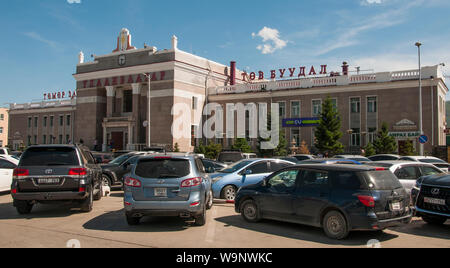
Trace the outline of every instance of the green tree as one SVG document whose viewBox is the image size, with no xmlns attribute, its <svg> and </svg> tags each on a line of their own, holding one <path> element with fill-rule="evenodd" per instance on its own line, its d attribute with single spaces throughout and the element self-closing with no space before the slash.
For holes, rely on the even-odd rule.
<svg viewBox="0 0 450 268">
<path fill-rule="evenodd" d="M 288 143 L 285 137 L 285 131 L 280 127 L 279 139 L 279 143 L 278 145 L 273 152 L 274 156 L 286 156 L 288 155 L 288 151 L 287 146 L 288 148 Z"/>
<path fill-rule="evenodd" d="M 210 143 L 205 147 L 206 151 L 205 153 L 205 157 L 209 159 L 217 159 L 219 155 L 222 150 L 222 145 L 220 144 Z"/>
<path fill-rule="evenodd" d="M 174 150 L 174 152 L 178 152 L 176 153 L 180 152 L 179 144 L 177 143 L 175 143 Z"/>
<path fill-rule="evenodd" d="M 387 123 L 383 121 L 381 129 L 376 136 L 376 137 L 373 143 L 374 149 L 375 147 L 376 154 L 393 154 L 397 153 L 397 144 L 395 138 L 389 135 L 389 127 Z"/>
<path fill-rule="evenodd" d="M 365 156 L 368 157 L 375 155 L 376 153 L 375 149 L 372 143 L 370 143 L 364 148 L 365 152 Z"/>
<path fill-rule="evenodd" d="M 334 106 L 330 97 L 326 98 L 322 106 L 322 111 L 320 117 L 319 125 L 316 127 L 315 134 L 316 141 L 315 142 L 315 147 L 322 153 L 327 153 L 330 155 L 334 155 L 343 153 L 344 149 L 343 144 L 339 141 L 343 135 L 341 128 L 341 120 L 339 114 L 337 110 Z"/>
<path fill-rule="evenodd" d="M 400 151 L 402 152 L 402 155 L 407 156 L 412 156 L 417 155 L 417 153 L 413 145 L 413 143 L 411 140 L 407 140 L 404 145 L 400 147 Z"/>
<path fill-rule="evenodd" d="M 251 146 L 248 144 L 247 139 L 243 138 L 237 138 L 234 143 L 232 147 L 232 149 L 237 150 L 239 150 L 244 153 L 251 153 L 253 152 Z"/>
</svg>

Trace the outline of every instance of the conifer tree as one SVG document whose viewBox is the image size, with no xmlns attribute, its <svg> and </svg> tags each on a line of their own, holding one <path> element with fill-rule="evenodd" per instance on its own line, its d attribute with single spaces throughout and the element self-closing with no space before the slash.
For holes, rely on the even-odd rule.
<svg viewBox="0 0 450 268">
<path fill-rule="evenodd" d="M 319 125 L 316 127 L 315 134 L 316 141 L 315 142 L 315 147 L 322 153 L 326 153 L 331 156 L 332 155 L 341 154 L 344 150 L 343 144 L 339 141 L 343 134 L 341 130 L 341 120 L 339 114 L 337 110 L 333 105 L 331 98 L 327 97 L 322 106 L 322 111 L 320 117 Z"/>
</svg>

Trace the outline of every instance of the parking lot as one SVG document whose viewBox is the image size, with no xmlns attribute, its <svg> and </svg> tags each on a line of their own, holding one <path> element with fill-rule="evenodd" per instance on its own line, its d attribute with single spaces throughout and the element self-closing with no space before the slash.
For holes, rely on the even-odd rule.
<svg viewBox="0 0 450 268">
<path fill-rule="evenodd" d="M 141 225 L 131 227 L 127 225 L 123 211 L 123 192 L 113 192 L 111 196 L 94 203 L 94 210 L 90 213 L 82 213 L 68 205 L 36 205 L 31 214 L 26 216 L 19 216 L 12 204 L 12 197 L 8 194 L 0 194 L 0 247 L 46 247 L 63 248 L 68 246 L 80 246 L 86 248 L 106 247 L 110 248 L 133 247 L 158 248 L 278 248 L 282 247 L 297 248 L 322 247 L 368 247 L 368 242 L 370 246 L 393 247 L 450 247 L 450 220 L 443 226 L 431 226 L 416 218 L 410 225 L 391 229 L 381 232 L 357 232 L 351 233 L 347 240 L 340 241 L 332 240 L 326 237 L 321 229 L 294 224 L 271 221 L 265 221 L 255 224 L 251 224 L 244 221 L 241 216 L 235 213 L 233 205 L 220 202 L 216 202 L 213 208 L 208 212 L 206 226 L 196 227 L 192 223 L 175 218 L 144 218 Z M 370 244 L 378 240 L 380 244 Z"/>
</svg>

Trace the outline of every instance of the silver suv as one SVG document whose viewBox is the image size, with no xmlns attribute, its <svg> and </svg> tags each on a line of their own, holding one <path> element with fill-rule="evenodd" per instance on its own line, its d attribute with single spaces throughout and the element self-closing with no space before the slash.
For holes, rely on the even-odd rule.
<svg viewBox="0 0 450 268">
<path fill-rule="evenodd" d="M 130 173 L 124 176 L 124 203 L 126 218 L 129 225 L 135 225 L 139 224 L 141 218 L 145 216 L 172 216 L 195 220 L 196 225 L 201 226 L 205 224 L 206 220 L 206 211 L 212 207 L 213 201 L 211 186 L 211 179 L 206 173 L 202 162 L 199 157 L 190 155 L 174 155 L 163 155 L 141 156 L 132 167 Z"/>
</svg>

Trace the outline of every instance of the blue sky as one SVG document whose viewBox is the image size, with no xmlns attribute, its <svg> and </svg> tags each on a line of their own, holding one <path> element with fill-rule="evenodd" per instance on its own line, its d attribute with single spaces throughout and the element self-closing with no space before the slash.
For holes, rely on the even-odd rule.
<svg viewBox="0 0 450 268">
<path fill-rule="evenodd" d="M 360 66 L 362 70 L 387 71 L 417 68 L 417 49 L 413 43 L 421 40 L 423 65 L 447 64 L 446 73 L 450 75 L 450 0 L 365 0 L 265 1 L 221 1 L 193 0 L 189 1 L 113 0 L 16 0 L 0 2 L 2 33 L 0 45 L 0 73 L 1 85 L 0 106 L 12 102 L 20 103 L 43 99 L 43 93 L 74 90 L 75 81 L 72 75 L 75 71 L 79 51 L 83 51 L 88 62 L 91 54 L 101 55 L 110 53 L 116 47 L 116 39 L 121 29 L 125 27 L 131 31 L 134 46 L 141 48 L 144 43 L 162 49 L 171 47 L 170 40 L 172 35 L 178 35 L 180 49 L 225 64 L 235 59 L 239 69 L 254 71 L 280 68 L 328 64 L 328 71 L 339 71 L 342 61 L 348 61 L 352 68 Z"/>
</svg>

